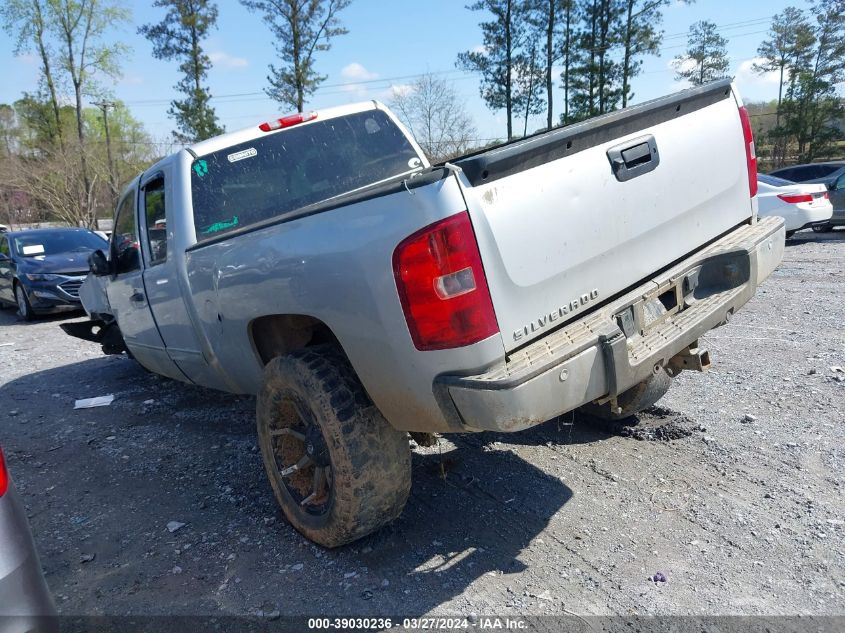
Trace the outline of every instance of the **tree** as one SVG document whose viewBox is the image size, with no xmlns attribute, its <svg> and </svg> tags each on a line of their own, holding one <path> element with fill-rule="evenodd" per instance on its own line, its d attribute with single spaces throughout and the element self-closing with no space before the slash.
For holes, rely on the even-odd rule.
<svg viewBox="0 0 845 633">
<path fill-rule="evenodd" d="M 618 24 L 621 17 L 622 6 L 618 0 L 587 0 L 582 10 L 582 27 L 576 38 L 576 46 L 582 50 L 578 60 L 571 70 L 571 106 L 574 120 L 584 119 L 611 111 L 617 107 L 621 96 L 619 81 L 621 77 L 621 66 L 611 51 L 620 44 Z"/>
<path fill-rule="evenodd" d="M 216 25 L 218 14 L 217 5 L 211 0 L 155 0 L 154 6 L 168 9 L 162 22 L 141 26 L 137 31 L 146 37 L 153 44 L 153 54 L 156 58 L 170 61 L 177 60 L 181 62 L 178 70 L 184 75 L 175 88 L 186 97 L 172 100 L 168 113 L 175 119 L 179 131 L 173 131 L 174 138 L 183 143 L 193 143 L 221 134 L 224 130 L 218 123 L 214 108 L 209 105 L 210 93 L 203 83 L 211 66 L 211 61 L 201 46 L 201 42 Z"/>
<path fill-rule="evenodd" d="M 48 92 L 53 116 L 52 128 L 50 128 L 50 138 L 58 141 L 59 146 L 63 148 L 63 141 L 59 102 L 53 71 L 53 52 L 48 44 L 44 13 L 44 0 L 7 0 L 0 9 L 5 30 L 12 36 L 17 37 L 14 51 L 16 55 L 33 49 L 37 51 L 41 65 L 41 79 Z"/>
<path fill-rule="evenodd" d="M 279 67 L 269 64 L 270 74 L 267 78 L 271 86 L 264 91 L 272 98 L 282 104 L 291 106 L 300 112 L 304 110 L 305 98 L 313 94 L 326 77 L 319 74 L 314 67 L 316 53 L 329 50 L 331 39 L 349 32 L 339 22 L 338 13 L 349 5 L 352 0 L 241 0 L 242 4 L 251 10 L 262 13 L 277 43 L 276 53 L 283 64 Z"/>
<path fill-rule="evenodd" d="M 83 184 L 82 205 L 87 226 L 93 227 L 96 220 L 94 211 L 93 184 L 87 163 L 83 117 L 83 94 L 96 94 L 98 74 L 116 78 L 119 74 L 118 60 L 127 50 L 126 46 L 120 43 L 105 45 L 101 41 L 107 29 L 129 19 L 129 14 L 125 9 L 106 0 L 47 0 L 49 26 L 60 43 L 59 64 L 68 76 L 72 85 L 75 102 L 76 126 L 80 164 L 80 174 Z"/>
<path fill-rule="evenodd" d="M 477 133 L 471 118 L 454 89 L 444 80 L 440 79 L 429 73 L 420 76 L 407 90 L 393 90 L 391 106 L 413 135 L 431 161 L 437 163 L 466 152 L 472 147 Z"/>
<path fill-rule="evenodd" d="M 543 91 L 544 70 L 540 63 L 539 56 L 540 52 L 535 40 L 532 37 L 530 46 L 517 57 L 515 67 L 513 101 L 514 107 L 524 114 L 523 136 L 527 135 L 529 119 L 530 115 L 542 114 L 546 107 L 546 103 Z"/>
<path fill-rule="evenodd" d="M 811 162 L 827 151 L 838 134 L 836 123 L 843 115 L 843 104 L 836 87 L 845 80 L 845 0 L 819 0 L 810 8 L 817 24 L 812 27 L 814 42 L 807 65 L 798 68 L 787 92 L 788 105 L 785 109 L 787 131 L 797 142 L 797 151 L 802 162 Z"/>
<path fill-rule="evenodd" d="M 658 30 L 663 18 L 661 10 L 664 6 L 671 4 L 672 0 L 623 0 L 624 12 L 620 37 L 623 49 L 621 97 L 622 101 L 621 106 L 626 108 L 633 95 L 631 87 L 631 79 L 641 72 L 642 61 L 640 58 L 645 55 L 659 55 L 663 32 Z M 682 0 L 688 3 L 695 0 Z"/>
<path fill-rule="evenodd" d="M 458 57 L 457 66 L 464 70 L 481 73 L 482 78 L 479 90 L 481 96 L 491 110 L 505 109 L 507 122 L 507 140 L 513 139 L 514 83 L 522 41 L 528 24 L 527 18 L 530 7 L 524 0 L 476 0 L 468 9 L 475 11 L 485 11 L 492 14 L 493 20 L 481 23 L 483 47 L 477 50 L 460 53 Z"/>
<path fill-rule="evenodd" d="M 758 54 L 764 61 L 753 65 L 753 70 L 761 74 L 775 71 L 779 73 L 779 85 L 776 118 L 776 127 L 780 126 L 780 114 L 787 69 L 795 76 L 797 70 L 807 65 L 808 60 L 807 55 L 811 53 L 814 37 L 811 26 L 802 11 L 794 7 L 787 7 L 783 12 L 774 16 L 769 31 L 769 38 L 758 47 Z"/>
<path fill-rule="evenodd" d="M 566 126 L 569 122 L 571 78 L 570 73 L 571 69 L 579 63 L 580 59 L 579 53 L 574 47 L 577 16 L 577 6 L 574 0 L 566 0 L 562 6 L 562 13 L 560 21 L 560 31 L 558 49 L 561 53 L 560 58 L 564 67 L 561 73 L 562 87 L 564 94 L 564 108 L 561 117 L 561 123 Z M 552 108 L 552 102 L 550 98 L 549 103 L 549 113 Z"/>
<path fill-rule="evenodd" d="M 725 77 L 729 66 L 726 47 L 727 40 L 717 33 L 717 27 L 714 23 L 707 21 L 700 21 L 693 24 L 690 28 L 688 39 L 688 47 L 685 55 L 676 56 L 673 63 L 676 71 L 675 81 L 688 80 L 693 86 L 698 86 L 713 80 Z"/>
</svg>

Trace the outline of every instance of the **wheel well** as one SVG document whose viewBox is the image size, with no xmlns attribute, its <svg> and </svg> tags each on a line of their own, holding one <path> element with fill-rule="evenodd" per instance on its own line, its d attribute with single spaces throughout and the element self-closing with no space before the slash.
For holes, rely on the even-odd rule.
<svg viewBox="0 0 845 633">
<path fill-rule="evenodd" d="M 283 314 L 279 315 L 268 315 L 260 317 L 251 322 L 249 334 L 255 351 L 262 365 L 266 365 L 269 361 L 278 356 L 311 346 L 329 343 L 336 345 L 339 351 L 343 351 L 337 339 L 327 325 L 318 319 L 307 315 L 298 315 Z"/>
</svg>

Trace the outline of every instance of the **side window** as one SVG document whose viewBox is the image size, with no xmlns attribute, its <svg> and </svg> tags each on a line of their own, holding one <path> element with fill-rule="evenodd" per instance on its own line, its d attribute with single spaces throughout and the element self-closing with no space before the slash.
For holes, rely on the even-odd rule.
<svg viewBox="0 0 845 633">
<path fill-rule="evenodd" d="M 143 204 L 145 219 L 146 240 L 152 260 L 149 265 L 155 265 L 166 261 L 167 255 L 164 178 L 160 177 L 146 184 L 143 190 Z"/>
<path fill-rule="evenodd" d="M 9 245 L 8 241 L 6 237 L 0 237 L 0 254 L 7 256 L 5 257 L 10 257 L 10 252 Z"/>
<path fill-rule="evenodd" d="M 843 175 L 840 175 L 834 186 L 834 190 L 840 191 L 845 190 L 845 173 L 841 174 Z"/>
<path fill-rule="evenodd" d="M 138 234 L 134 210 L 134 202 L 135 198 L 133 189 L 119 203 L 111 240 L 111 256 L 115 264 L 116 274 L 121 274 L 141 269 Z"/>
</svg>

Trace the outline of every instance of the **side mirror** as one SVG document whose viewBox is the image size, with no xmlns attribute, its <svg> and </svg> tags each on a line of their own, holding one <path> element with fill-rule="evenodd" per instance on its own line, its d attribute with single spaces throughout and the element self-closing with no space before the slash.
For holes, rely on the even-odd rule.
<svg viewBox="0 0 845 633">
<path fill-rule="evenodd" d="M 89 255 L 88 262 L 91 273 L 96 276 L 107 276 L 111 274 L 111 269 L 110 264 L 102 250 L 98 249 Z"/>
</svg>

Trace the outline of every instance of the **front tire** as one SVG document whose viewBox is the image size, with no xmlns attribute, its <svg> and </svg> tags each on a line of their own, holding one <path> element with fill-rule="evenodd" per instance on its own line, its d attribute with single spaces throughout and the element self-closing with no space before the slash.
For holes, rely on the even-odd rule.
<svg viewBox="0 0 845 633">
<path fill-rule="evenodd" d="M 307 538 L 326 547 L 335 547 L 352 542 L 378 529 L 399 516 L 408 497 L 411 483 L 411 457 L 407 435 L 392 428 L 369 399 L 346 359 L 332 346 L 320 345 L 272 359 L 265 368 L 262 387 L 257 397 L 257 422 L 259 442 L 266 471 L 277 500 L 290 523 Z"/>
<path fill-rule="evenodd" d="M 21 320 L 28 322 L 33 320 L 35 316 L 34 312 L 24 289 L 20 284 L 15 284 L 15 296 L 18 308 L 18 314 Z"/>
</svg>

